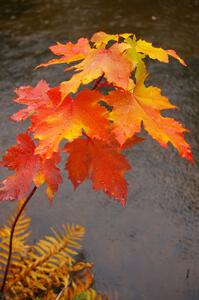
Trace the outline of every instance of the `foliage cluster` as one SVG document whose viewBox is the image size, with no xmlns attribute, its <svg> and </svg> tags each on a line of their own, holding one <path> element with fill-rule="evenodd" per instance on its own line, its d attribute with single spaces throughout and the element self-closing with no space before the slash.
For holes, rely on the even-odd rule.
<svg viewBox="0 0 199 300">
<path fill-rule="evenodd" d="M 192 161 L 190 146 L 185 140 L 183 135 L 187 130 L 177 121 L 172 118 L 163 116 L 161 112 L 176 108 L 162 93 L 158 87 L 146 86 L 145 82 L 148 75 L 144 60 L 146 56 L 168 64 L 170 56 L 176 58 L 183 66 L 187 64 L 172 50 L 165 50 L 155 47 L 150 43 L 137 38 L 132 34 L 107 34 L 103 32 L 98 32 L 92 36 L 90 40 L 81 37 L 76 43 L 67 42 L 66 44 L 58 43 L 50 47 L 53 54 L 60 57 L 38 66 L 43 67 L 58 64 L 69 64 L 65 71 L 74 72 L 69 80 L 62 82 L 57 86 L 51 88 L 45 80 L 40 80 L 35 87 L 29 86 L 24 86 L 17 88 L 15 102 L 26 106 L 10 117 L 13 121 L 19 122 L 29 119 L 30 125 L 25 133 L 20 133 L 17 137 L 17 144 L 8 149 L 2 160 L 1 165 L 15 172 L 14 174 L 4 179 L 0 188 L 0 200 L 8 200 L 21 199 L 27 196 L 32 184 L 39 186 L 46 183 L 48 198 L 51 202 L 62 181 L 61 173 L 58 166 L 61 152 L 67 153 L 65 168 L 71 181 L 75 188 L 87 178 L 91 180 L 94 190 L 102 190 L 109 196 L 114 198 L 124 206 L 126 202 L 127 192 L 127 183 L 124 177 L 126 172 L 131 168 L 122 151 L 143 140 L 135 135 L 144 128 L 161 146 L 166 147 L 170 143 L 176 148 L 180 155 Z M 65 141 L 63 148 L 61 141 Z M 94 87 L 90 86 L 94 81 Z"/>
</svg>

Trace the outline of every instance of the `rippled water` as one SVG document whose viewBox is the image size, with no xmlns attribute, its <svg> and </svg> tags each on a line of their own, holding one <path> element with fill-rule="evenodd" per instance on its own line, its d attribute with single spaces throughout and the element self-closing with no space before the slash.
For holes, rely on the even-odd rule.
<svg viewBox="0 0 199 300">
<path fill-rule="evenodd" d="M 62 67 L 57 67 L 34 71 L 35 66 L 51 57 L 47 47 L 57 41 L 75 40 L 81 36 L 89 36 L 97 31 L 118 32 L 134 32 L 137 36 L 152 42 L 165 48 L 175 48 L 186 60 L 188 67 L 184 68 L 173 60 L 169 66 L 154 62 L 150 64 L 151 82 L 163 88 L 163 93 L 168 96 L 181 110 L 177 117 L 192 131 L 187 138 L 191 144 L 196 163 L 194 167 L 178 157 L 176 153 L 171 147 L 167 150 L 161 148 L 149 137 L 132 151 L 127 151 L 127 155 L 134 168 L 127 176 L 129 187 L 128 205 L 125 209 L 107 198 L 101 193 L 94 193 L 88 183 L 83 184 L 75 193 L 67 179 L 59 191 L 52 208 L 40 190 L 29 205 L 28 211 L 32 218 L 33 239 L 37 239 L 49 232 L 49 226 L 64 223 L 80 223 L 86 227 L 87 233 L 84 245 L 84 253 L 87 259 L 95 263 L 96 283 L 98 289 L 117 292 L 121 300 L 199 300 L 199 171 L 198 167 L 199 157 L 198 151 L 199 139 L 198 132 L 199 128 L 198 79 L 199 72 L 198 21 L 199 2 L 195 0 L 180 1 L 108 0 L 81 1 L 55 0 L 23 0 L 0 0 L 0 36 L 1 40 L 0 55 L 1 64 L 0 81 L 1 90 L 0 117 L 1 153 L 14 142 L 16 133 L 22 130 L 22 126 L 8 121 L 8 116 L 16 110 L 16 106 L 11 102 L 14 87 L 27 84 L 34 84 L 43 77 L 53 85 L 63 79 Z M 14 203 L 2 203 L 0 207 L 1 224 Z M 1 170 L 2 177 L 6 174 Z"/>
</svg>

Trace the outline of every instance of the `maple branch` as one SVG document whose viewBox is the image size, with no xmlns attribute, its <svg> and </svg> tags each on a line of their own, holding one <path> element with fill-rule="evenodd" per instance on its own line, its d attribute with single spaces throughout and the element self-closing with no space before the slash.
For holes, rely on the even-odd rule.
<svg viewBox="0 0 199 300">
<path fill-rule="evenodd" d="M 11 230 L 9 244 L 9 250 L 7 262 L 6 268 L 4 274 L 3 282 L 1 288 L 1 293 L 5 292 L 4 291 L 5 286 L 9 269 L 10 264 L 11 260 L 13 244 L 13 241 L 14 233 L 17 222 L 19 219 L 21 215 L 29 201 L 32 197 L 36 191 L 37 189 L 37 187 L 35 185 L 34 187 L 30 193 L 27 197 L 17 214 L 14 220 Z"/>
<path fill-rule="evenodd" d="M 96 89 L 103 78 L 105 74 L 104 73 L 98 78 L 100 79 L 97 79 L 92 89 L 93 90 L 95 90 Z"/>
</svg>

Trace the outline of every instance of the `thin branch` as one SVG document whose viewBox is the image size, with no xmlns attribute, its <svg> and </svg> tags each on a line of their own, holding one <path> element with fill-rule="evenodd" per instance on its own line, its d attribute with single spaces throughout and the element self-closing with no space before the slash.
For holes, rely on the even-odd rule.
<svg viewBox="0 0 199 300">
<path fill-rule="evenodd" d="M 36 191 L 37 189 L 37 187 L 35 185 L 34 187 L 24 202 L 17 214 L 13 223 L 11 230 L 9 244 L 9 251 L 6 268 L 4 274 L 3 282 L 1 288 L 1 293 L 5 292 L 4 291 L 5 286 L 9 269 L 10 264 L 11 260 L 13 244 L 13 240 L 15 228 L 18 221 L 21 215 L 29 201 L 32 197 Z"/>
<path fill-rule="evenodd" d="M 61 297 L 65 291 L 69 286 L 71 284 L 71 280 L 70 280 L 67 285 L 66 284 L 57 296 L 55 300 L 57 300 L 61 299 Z"/>
</svg>

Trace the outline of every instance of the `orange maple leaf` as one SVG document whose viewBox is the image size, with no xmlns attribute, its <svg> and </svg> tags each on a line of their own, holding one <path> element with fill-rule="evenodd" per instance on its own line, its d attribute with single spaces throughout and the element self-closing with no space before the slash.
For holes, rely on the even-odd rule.
<svg viewBox="0 0 199 300">
<path fill-rule="evenodd" d="M 76 44 L 69 42 L 65 44 L 59 43 L 56 44 L 58 45 L 54 45 L 49 47 L 53 54 L 60 56 L 62 57 L 58 59 L 53 59 L 49 61 L 46 63 L 41 64 L 36 68 L 41 67 L 45 67 L 51 65 L 65 63 L 69 63 L 80 60 L 84 59 L 90 52 L 91 50 L 88 39 L 84 38 L 80 38 Z"/>
<path fill-rule="evenodd" d="M 27 108 L 22 109 L 16 113 L 11 116 L 11 119 L 18 122 L 24 120 L 34 113 L 40 107 L 47 104 L 49 102 L 49 98 L 47 94 L 48 90 L 50 89 L 48 83 L 44 80 L 42 80 L 38 82 L 38 83 L 35 87 L 27 86 L 23 86 L 19 88 L 15 89 L 17 96 L 14 100 L 16 103 L 27 105 Z"/>
<path fill-rule="evenodd" d="M 52 200 L 52 198 L 62 180 L 59 169 L 55 166 L 59 161 L 58 155 L 53 157 L 50 161 L 41 159 L 39 156 L 34 154 L 35 150 L 35 145 L 30 136 L 25 133 L 17 135 L 17 144 L 9 148 L 3 158 L 0 164 L 3 166 L 15 171 L 15 174 L 11 175 L 4 179 L 0 188 L 0 200 L 10 200 L 21 199 L 28 195 L 27 194 L 33 182 L 37 187 L 45 182 L 47 183 L 47 193 L 50 200 Z"/>
<path fill-rule="evenodd" d="M 104 32 L 98 32 L 94 34 L 91 38 L 91 42 L 93 42 L 96 48 L 100 48 L 105 47 L 108 43 L 110 41 L 115 41 L 119 42 L 119 39 L 120 35 L 118 34 L 108 34 Z"/>
<path fill-rule="evenodd" d="M 136 133 L 140 132 L 142 123 L 147 132 L 165 148 L 169 142 L 176 148 L 181 156 L 186 158 L 191 161 L 192 157 L 190 147 L 186 141 L 184 140 L 183 133 L 187 131 L 180 123 L 171 118 L 161 116 L 161 110 L 176 108 L 171 104 L 167 98 L 161 95 L 161 91 L 159 88 L 151 86 L 145 88 L 144 81 L 147 75 L 146 72 L 136 85 L 133 92 L 121 90 L 112 91 L 103 99 L 114 108 L 110 113 L 109 119 L 113 121 L 113 130 L 119 143 L 122 145 L 125 141 Z"/>
<path fill-rule="evenodd" d="M 102 189 L 105 193 L 114 198 L 124 206 L 126 202 L 127 190 L 127 183 L 124 177 L 125 172 L 131 168 L 128 162 L 125 158 L 119 151 L 107 144 L 100 140 L 87 138 L 85 139 L 81 139 L 79 138 L 70 143 L 66 144 L 63 150 L 69 154 L 68 160 L 66 164 L 66 170 L 68 171 L 69 177 L 73 184 L 75 188 L 87 178 L 91 180 L 93 184 L 93 189 L 96 190 Z"/>
<path fill-rule="evenodd" d="M 120 44 L 116 43 L 111 47 L 107 49 L 93 49 L 90 53 L 82 62 L 65 70 L 73 69 L 79 73 L 74 74 L 70 80 L 61 83 L 61 89 L 63 97 L 70 93 L 76 93 L 81 83 L 82 84 L 87 84 L 98 78 L 103 74 L 107 81 L 117 86 L 122 88 L 127 89 L 129 82 L 131 73 L 133 69 L 133 65 L 123 54 L 121 50 L 123 49 Z"/>
<path fill-rule="evenodd" d="M 74 100 L 68 95 L 60 105 L 55 104 L 60 103 L 61 95 L 58 88 L 53 90 L 53 95 L 50 90 L 48 94 L 55 106 L 42 108 L 38 109 L 37 114 L 33 115 L 31 119 L 32 123 L 31 129 L 34 133 L 34 137 L 39 140 L 39 144 L 36 149 L 36 154 L 44 154 L 46 158 L 50 158 L 53 152 L 58 152 L 60 142 L 64 139 L 71 141 L 82 135 L 82 130 L 89 136 L 104 139 L 108 138 L 109 128 L 109 122 L 106 116 L 108 111 L 98 103 L 103 96 L 97 91 L 85 89 L 80 92 Z"/>
</svg>

